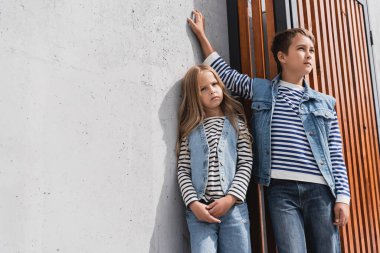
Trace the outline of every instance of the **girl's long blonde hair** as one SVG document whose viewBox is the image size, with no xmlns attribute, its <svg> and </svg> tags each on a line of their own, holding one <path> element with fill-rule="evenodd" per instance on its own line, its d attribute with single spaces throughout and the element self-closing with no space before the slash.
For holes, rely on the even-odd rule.
<svg viewBox="0 0 380 253">
<path fill-rule="evenodd" d="M 217 73 L 210 66 L 201 64 L 202 65 L 196 65 L 189 69 L 182 81 L 182 100 L 179 109 L 178 122 L 179 120 L 177 147 L 177 154 L 179 153 L 179 149 L 182 138 L 187 137 L 194 128 L 195 128 L 205 119 L 206 115 L 201 102 L 199 95 L 198 77 L 201 72 L 205 71 L 209 71 L 213 74 L 222 90 L 223 94 L 223 99 L 220 105 L 223 112 L 230 121 L 237 132 L 239 132 L 238 119 L 243 120 L 245 124 L 247 122 L 242 105 L 229 95 L 225 86 Z"/>
</svg>

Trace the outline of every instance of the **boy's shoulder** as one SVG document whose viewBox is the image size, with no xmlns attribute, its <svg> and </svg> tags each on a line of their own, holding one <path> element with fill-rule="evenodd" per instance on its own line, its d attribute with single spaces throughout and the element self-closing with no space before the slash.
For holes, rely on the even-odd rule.
<svg viewBox="0 0 380 253">
<path fill-rule="evenodd" d="M 321 92 L 315 90 L 311 88 L 310 89 L 310 95 L 316 99 L 322 102 L 327 104 L 332 108 L 336 107 L 335 106 L 336 100 L 333 96 L 325 94 Z"/>
</svg>

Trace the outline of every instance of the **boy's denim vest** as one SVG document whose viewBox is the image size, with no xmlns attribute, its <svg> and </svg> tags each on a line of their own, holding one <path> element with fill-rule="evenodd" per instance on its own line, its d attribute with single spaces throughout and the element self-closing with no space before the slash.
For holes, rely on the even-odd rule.
<svg viewBox="0 0 380 253">
<path fill-rule="evenodd" d="M 335 184 L 333 179 L 331 159 L 328 146 L 328 138 L 331 127 L 331 123 L 334 118 L 334 114 L 335 98 L 315 91 L 304 81 L 305 91 L 300 103 L 299 110 L 300 117 L 304 127 L 306 135 L 311 147 L 312 152 L 322 174 L 335 197 Z M 266 79 L 255 78 L 253 83 L 252 114 L 251 123 L 253 134 L 253 151 L 255 154 L 254 164 L 252 172 L 252 177 L 254 182 L 268 186 L 270 182 L 271 162 L 271 122 L 278 92 L 278 84 L 280 79 L 278 75 L 276 78 L 271 81 Z"/>
<path fill-rule="evenodd" d="M 208 180 L 209 158 L 210 151 L 203 124 L 201 124 L 193 130 L 188 137 L 189 141 L 189 145 L 191 168 L 191 176 L 193 185 L 197 193 L 198 199 L 202 199 L 205 193 Z M 231 185 L 236 171 L 237 155 L 237 145 L 238 135 L 228 118 L 225 118 L 222 132 L 219 141 L 217 152 L 219 164 L 220 181 L 223 192 L 226 194 Z"/>
</svg>

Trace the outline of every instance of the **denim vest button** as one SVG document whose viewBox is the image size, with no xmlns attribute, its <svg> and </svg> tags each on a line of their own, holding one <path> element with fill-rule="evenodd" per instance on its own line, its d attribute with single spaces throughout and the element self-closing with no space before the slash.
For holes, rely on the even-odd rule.
<svg viewBox="0 0 380 253">
<path fill-rule="evenodd" d="M 223 164 L 224 163 L 220 162 L 220 166 L 223 166 Z"/>
<path fill-rule="evenodd" d="M 314 133 L 315 132 L 311 131 L 309 133 L 310 136 L 314 135 Z"/>
<path fill-rule="evenodd" d="M 267 150 L 266 153 L 268 156 L 270 154 L 269 150 Z"/>
<path fill-rule="evenodd" d="M 324 162 L 322 161 L 320 161 L 320 165 L 324 165 Z"/>
</svg>

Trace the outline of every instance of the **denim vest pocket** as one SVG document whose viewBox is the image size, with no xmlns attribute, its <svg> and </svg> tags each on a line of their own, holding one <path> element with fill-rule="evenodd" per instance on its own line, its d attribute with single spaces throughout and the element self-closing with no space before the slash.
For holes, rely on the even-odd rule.
<svg viewBox="0 0 380 253">
<path fill-rule="evenodd" d="M 270 126 L 265 126 L 265 123 L 269 123 L 268 119 L 267 119 L 270 115 L 271 107 L 272 109 L 272 104 L 271 102 L 261 101 L 255 101 L 254 103 L 253 101 L 251 106 L 253 115 L 252 116 L 254 119 L 255 126 L 254 126 L 257 131 L 260 132 L 264 130 L 265 128 Z"/>
<path fill-rule="evenodd" d="M 331 127 L 331 124 L 334 119 L 334 112 L 330 110 L 326 109 L 319 109 L 311 112 L 314 116 L 320 128 L 324 130 L 325 135 L 326 133 L 326 138 L 328 138 Z"/>
</svg>

